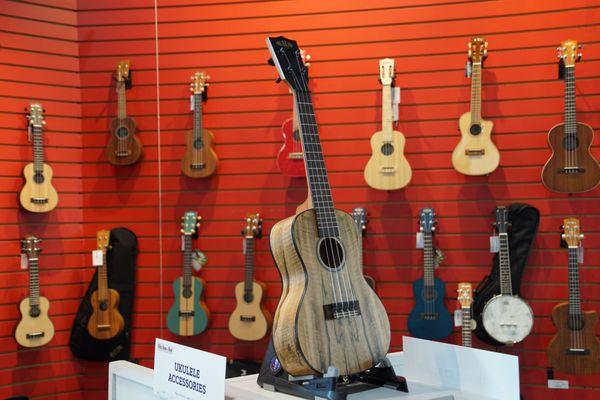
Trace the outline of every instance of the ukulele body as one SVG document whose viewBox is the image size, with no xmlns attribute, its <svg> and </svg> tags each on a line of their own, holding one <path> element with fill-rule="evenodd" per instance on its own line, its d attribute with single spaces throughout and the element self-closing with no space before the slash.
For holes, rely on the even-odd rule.
<svg viewBox="0 0 600 400">
<path fill-rule="evenodd" d="M 26 182 L 20 193 L 19 199 L 22 207 L 31 212 L 40 213 L 48 212 L 54 209 L 58 203 L 58 195 L 55 189 L 52 185 L 53 170 L 49 165 L 44 163 L 41 177 L 37 177 L 34 170 L 34 164 L 30 163 L 24 168 L 23 173 Z M 38 184 L 36 180 L 43 180 Z"/>
<path fill-rule="evenodd" d="M 415 301 L 415 305 L 408 317 L 408 329 L 413 336 L 424 339 L 433 340 L 441 339 L 450 335 L 453 330 L 453 317 L 444 305 L 445 287 L 445 283 L 438 278 L 434 278 L 434 285 L 430 294 L 425 293 L 424 279 L 422 278 L 413 282 L 413 292 Z"/>
<path fill-rule="evenodd" d="M 173 290 L 175 301 L 167 315 L 167 327 L 173 333 L 180 336 L 191 336 L 196 335 L 204 331 L 208 325 L 209 317 L 209 312 L 207 307 L 202 299 L 205 282 L 201 278 L 191 276 L 191 295 L 187 297 L 184 294 L 183 276 L 178 278 L 173 282 Z"/>
<path fill-rule="evenodd" d="M 92 314 L 89 318 L 87 328 L 91 336 L 100 340 L 106 340 L 114 337 L 123 331 L 125 325 L 124 320 L 118 309 L 120 298 L 119 293 L 113 289 L 108 289 L 108 299 L 105 307 L 98 301 L 98 291 L 94 291 L 91 296 L 90 300 L 93 310 Z"/>
<path fill-rule="evenodd" d="M 548 134 L 548 143 L 552 150 L 552 155 L 545 165 L 542 172 L 542 182 L 549 189 L 556 192 L 571 193 L 579 193 L 588 191 L 594 189 L 600 181 L 600 168 L 597 161 L 593 157 L 590 151 L 590 147 L 593 140 L 593 131 L 590 126 L 582 123 L 577 123 L 577 143 L 575 143 L 576 148 L 577 166 L 583 168 L 583 172 L 577 173 L 564 173 L 565 161 L 567 152 L 565 148 L 572 145 L 566 140 L 565 129 L 565 125 L 562 123 L 553 127 Z"/>
<path fill-rule="evenodd" d="M 218 164 L 218 158 L 213 148 L 214 134 L 206 129 L 202 129 L 202 140 L 195 140 L 192 130 L 187 131 L 185 135 L 186 149 L 182 163 L 182 172 L 187 176 L 191 178 L 202 178 L 207 177 L 213 174 Z"/>
<path fill-rule="evenodd" d="M 481 119 L 480 124 L 481 133 L 476 134 L 472 134 L 471 112 L 466 112 L 460 117 L 459 124 L 461 135 L 461 139 L 459 143 L 455 148 L 452 155 L 452 162 L 455 169 L 462 174 L 475 176 L 491 174 L 499 165 L 500 157 L 499 151 L 491 139 L 491 134 L 493 127 L 493 122 Z"/>
<path fill-rule="evenodd" d="M 364 170 L 364 176 L 365 180 L 370 187 L 380 190 L 396 190 L 404 187 L 410 182 L 412 175 L 412 170 L 404 154 L 405 140 L 404 135 L 397 131 L 392 132 L 392 140 L 389 142 L 384 141 L 384 131 L 378 131 L 370 139 L 372 154 Z"/>
<path fill-rule="evenodd" d="M 262 339 L 267 333 L 271 320 L 269 312 L 262 305 L 262 300 L 266 287 L 265 283 L 254 281 L 252 292 L 253 296 L 250 302 L 245 300 L 244 282 L 239 282 L 236 286 L 235 293 L 237 304 L 235 309 L 229 319 L 229 329 L 232 335 L 239 340 L 254 341 Z"/>
<path fill-rule="evenodd" d="M 110 127 L 111 135 L 106 150 L 106 155 L 110 163 L 114 165 L 130 165 L 138 161 L 142 154 L 142 144 L 135 134 L 136 128 L 136 123 L 130 116 L 123 119 L 115 118 L 111 121 Z"/>
<path fill-rule="evenodd" d="M 274 348 L 283 367 L 290 375 L 324 374 L 329 366 L 338 367 L 340 375 L 357 373 L 365 370 L 380 362 L 386 356 L 390 342 L 390 326 L 386 311 L 380 300 L 364 279 L 360 262 L 360 242 L 354 220 L 349 214 L 339 210 L 335 211 L 340 234 L 339 239 L 345 251 L 345 262 L 334 271 L 319 261 L 318 245 L 322 243 L 318 236 L 315 210 L 311 209 L 283 220 L 275 225 L 270 235 L 271 251 L 283 281 L 282 295 L 277 310 L 273 333 Z M 332 305 L 346 300 L 356 300 L 360 309 L 359 315 L 337 318 L 332 316 Z M 335 298 L 331 281 L 340 283 L 343 278 L 352 289 L 355 294 L 340 298 L 340 291 Z"/>
<path fill-rule="evenodd" d="M 282 132 L 284 140 L 284 144 L 279 151 L 277 158 L 277 164 L 282 173 L 291 177 L 304 177 L 306 175 L 301 141 L 299 132 L 294 129 L 293 118 L 290 118 L 285 121 L 282 126 Z M 300 151 L 298 152 L 293 150 L 295 149 Z"/>
<path fill-rule="evenodd" d="M 21 346 L 30 348 L 43 346 L 52 340 L 55 331 L 52 323 L 48 316 L 49 302 L 47 298 L 39 296 L 39 313 L 37 316 L 31 315 L 30 299 L 26 298 L 21 301 L 19 305 L 19 309 L 22 317 L 16 328 L 15 335 L 15 339 Z"/>
</svg>

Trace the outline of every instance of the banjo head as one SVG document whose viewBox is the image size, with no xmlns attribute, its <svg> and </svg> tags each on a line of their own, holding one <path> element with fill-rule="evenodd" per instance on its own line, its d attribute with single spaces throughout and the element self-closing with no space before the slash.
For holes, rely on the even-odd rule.
<svg viewBox="0 0 600 400">
<path fill-rule="evenodd" d="M 485 329 L 490 336 L 499 342 L 510 345 L 520 342 L 528 336 L 533 326 L 533 313 L 530 307 L 524 300 L 517 296 L 511 295 L 497 295 L 488 301 L 483 310 L 482 315 L 483 324 Z"/>
</svg>

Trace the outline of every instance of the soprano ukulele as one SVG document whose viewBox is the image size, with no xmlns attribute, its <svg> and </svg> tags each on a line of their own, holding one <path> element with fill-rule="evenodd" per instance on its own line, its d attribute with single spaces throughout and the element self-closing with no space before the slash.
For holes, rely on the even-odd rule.
<svg viewBox="0 0 600 400">
<path fill-rule="evenodd" d="M 15 333 L 16 340 L 22 347 L 39 347 L 44 345 L 51 341 L 54 335 L 54 327 L 48 316 L 49 302 L 47 298 L 40 296 L 39 285 L 39 279 L 38 258 L 41 251 L 39 244 L 41 240 L 34 236 L 29 236 L 21 242 L 21 252 L 25 254 L 28 260 L 29 278 L 29 296 L 21 301 L 19 305 L 19 309 L 21 313 L 21 320 L 17 326 Z"/>
<path fill-rule="evenodd" d="M 589 125 L 576 121 L 575 64 L 582 56 L 578 42 L 574 40 L 567 40 L 562 42 L 559 48 L 559 57 L 564 66 L 565 93 L 564 98 L 564 122 L 553 127 L 548 134 L 548 141 L 552 151 L 552 155 L 545 165 L 542 172 L 542 181 L 545 186 L 552 191 L 568 193 L 579 193 L 591 190 L 597 186 L 600 181 L 600 167 L 592 155 L 590 149 L 593 139 L 593 130 Z"/>
<path fill-rule="evenodd" d="M 579 220 L 575 218 L 565 218 L 563 224 L 562 240 L 568 247 L 568 274 L 569 300 L 554 307 L 551 317 L 554 324 L 557 329 L 557 333 L 551 341 L 547 351 L 548 358 L 552 367 L 556 370 L 564 373 L 577 374 L 588 374 L 600 372 L 600 343 L 595 333 L 595 328 L 597 321 L 597 311 L 582 311 L 581 306 L 579 278 L 578 252 L 583 236 L 580 230 Z"/>
<path fill-rule="evenodd" d="M 360 246 L 361 260 L 361 264 L 363 264 L 363 238 L 366 234 L 368 220 L 366 210 L 363 208 L 354 208 L 352 215 L 359 233 Z M 375 280 L 370 276 L 364 274 L 364 278 L 372 289 L 375 289 Z"/>
<path fill-rule="evenodd" d="M 191 211 L 187 211 L 182 218 L 182 227 L 181 231 L 183 244 L 183 276 L 178 278 L 173 282 L 174 302 L 167 315 L 167 327 L 172 333 L 182 336 L 191 336 L 196 335 L 204 331 L 207 327 L 210 315 L 207 307 L 203 299 L 203 291 L 206 286 L 205 280 L 192 276 L 193 238 L 197 233 L 200 218 L 196 212 Z"/>
<path fill-rule="evenodd" d="M 462 346 L 468 347 L 472 347 L 472 331 L 474 330 L 475 320 L 472 319 L 471 315 L 473 296 L 472 285 L 466 282 L 458 283 L 458 301 L 460 305 L 462 317 L 461 330 Z"/>
<path fill-rule="evenodd" d="M 115 290 L 108 287 L 107 256 L 107 251 L 109 244 L 110 230 L 101 230 L 97 232 L 97 250 L 102 253 L 102 263 L 98 266 L 97 277 L 97 290 L 92 293 L 90 300 L 93 311 L 88 321 L 87 327 L 88 331 L 92 337 L 102 340 L 111 339 L 123 331 L 125 325 L 124 320 L 118 309 L 120 298 L 119 293 Z"/>
<path fill-rule="evenodd" d="M 483 62 L 487 57 L 488 45 L 483 37 L 475 37 L 468 45 L 468 56 L 472 70 L 471 81 L 471 109 L 460 117 L 459 124 L 461 135 L 461 140 L 454 150 L 452 156 L 452 162 L 455 169 L 459 172 L 466 175 L 486 175 L 494 171 L 499 166 L 500 155 L 498 150 L 491 139 L 493 122 L 482 119 L 481 112 L 481 91 Z"/>
<path fill-rule="evenodd" d="M 42 213 L 51 211 L 57 206 L 58 200 L 58 196 L 56 191 L 51 182 L 53 174 L 52 168 L 44 162 L 43 140 L 42 135 L 45 122 L 43 116 L 43 110 L 41 105 L 33 102 L 30 106 L 28 118 L 29 130 L 33 143 L 33 163 L 28 164 L 24 169 L 23 174 L 25 178 L 26 182 L 20 193 L 20 204 L 27 210 L 31 212 Z"/>
<path fill-rule="evenodd" d="M 405 139 L 403 134 L 393 129 L 392 102 L 392 84 L 394 77 L 394 60 L 387 58 L 379 61 L 379 71 L 382 88 L 382 130 L 375 133 L 371 138 L 372 155 L 367 164 L 364 171 L 364 178 L 370 187 L 381 190 L 396 190 L 404 187 L 410 182 L 412 175 L 412 170 L 404 154 Z"/>
<path fill-rule="evenodd" d="M 206 81 L 211 77 L 202 72 L 197 72 L 191 77 L 192 81 L 190 88 L 192 95 L 194 121 L 193 130 L 186 132 L 186 149 L 184 157 L 182 161 L 182 170 L 185 175 L 192 178 L 202 178 L 207 177 L 213 174 L 218 164 L 218 158 L 213 148 L 214 134 L 210 131 L 203 128 L 203 118 L 202 109 L 203 101 L 207 87 L 210 85 Z"/>
<path fill-rule="evenodd" d="M 111 121 L 110 128 L 111 136 L 106 151 L 107 158 L 111 164 L 118 165 L 130 165 L 138 161 L 142 153 L 142 145 L 139 139 L 135 136 L 136 124 L 132 117 L 127 116 L 126 103 L 126 91 L 128 82 L 130 82 L 130 65 L 128 60 L 119 61 L 116 71 L 116 85 L 118 112 L 118 116 Z"/>
<path fill-rule="evenodd" d="M 235 293 L 237 305 L 229 320 L 229 330 L 234 337 L 241 340 L 250 341 L 260 340 L 266 335 L 271 321 L 271 317 L 268 311 L 262 304 L 263 297 L 266 290 L 266 284 L 253 280 L 254 258 L 254 239 L 262 237 L 262 220 L 258 213 L 249 215 L 246 219 L 246 225 L 242 232 L 244 239 L 245 269 L 245 280 L 237 284 L 235 288 Z"/>
</svg>

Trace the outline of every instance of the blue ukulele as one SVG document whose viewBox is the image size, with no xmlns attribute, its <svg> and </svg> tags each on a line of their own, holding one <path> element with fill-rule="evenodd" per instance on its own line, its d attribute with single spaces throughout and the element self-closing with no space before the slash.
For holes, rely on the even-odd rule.
<svg viewBox="0 0 600 400">
<path fill-rule="evenodd" d="M 424 266 L 424 277 L 414 282 L 413 287 L 415 301 L 415 305 L 408 318 L 408 328 L 411 334 L 416 337 L 430 340 L 443 338 L 451 334 L 453 330 L 453 322 L 451 314 L 444 305 L 443 301 L 445 293 L 445 285 L 443 281 L 434 277 L 434 265 L 435 251 L 433 245 L 433 231 L 435 230 L 434 211 L 432 208 L 423 208 L 420 212 L 420 230 L 423 236 Z"/>
</svg>

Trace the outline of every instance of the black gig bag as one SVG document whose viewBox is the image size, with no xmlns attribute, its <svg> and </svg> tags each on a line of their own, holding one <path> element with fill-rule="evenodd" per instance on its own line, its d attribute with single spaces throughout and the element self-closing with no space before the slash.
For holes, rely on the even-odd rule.
<svg viewBox="0 0 600 400">
<path fill-rule="evenodd" d="M 109 340 L 99 340 L 92 337 L 87 330 L 87 324 L 92 312 L 92 308 L 90 300 L 92 294 L 97 288 L 97 270 L 95 272 L 77 312 L 71 332 L 69 345 L 72 352 L 78 358 L 94 361 L 108 361 L 130 359 L 131 326 L 134 296 L 136 259 L 138 252 L 137 237 L 133 232 L 125 228 L 116 228 L 110 231 L 110 247 L 107 251 L 107 263 L 108 287 L 120 293 L 120 300 L 118 308 L 125 321 L 124 331 Z"/>
<path fill-rule="evenodd" d="M 510 205 L 508 209 L 508 219 L 511 224 L 511 228 L 508 232 L 509 247 L 512 283 L 513 293 L 519 295 L 523 273 L 538 229 L 540 216 L 538 210 L 533 206 L 526 204 L 515 203 Z M 474 332 L 479 339 L 491 345 L 500 346 L 505 344 L 495 341 L 485 330 L 482 320 L 482 314 L 485 304 L 494 296 L 500 294 L 499 259 L 499 254 L 496 253 L 493 259 L 493 265 L 491 274 L 486 276 L 479 284 L 474 292 L 473 315 L 477 325 Z"/>
</svg>

